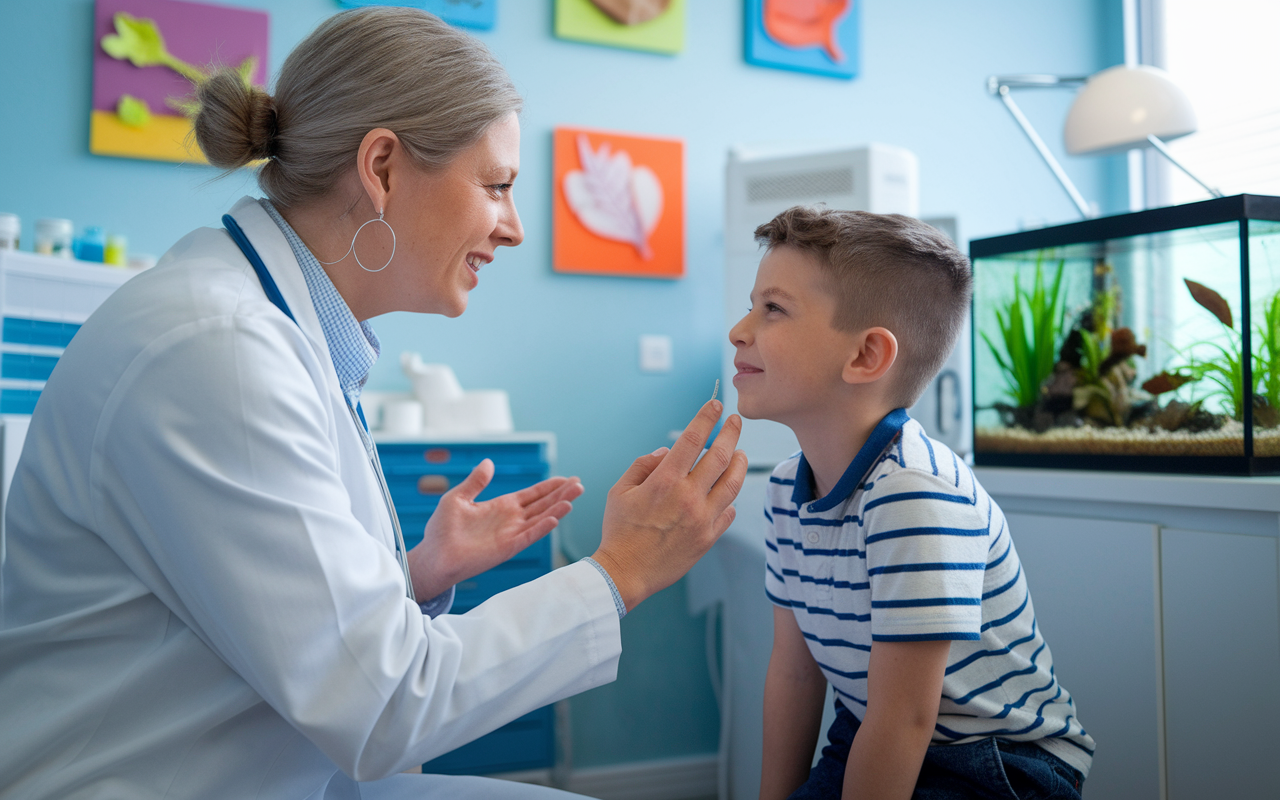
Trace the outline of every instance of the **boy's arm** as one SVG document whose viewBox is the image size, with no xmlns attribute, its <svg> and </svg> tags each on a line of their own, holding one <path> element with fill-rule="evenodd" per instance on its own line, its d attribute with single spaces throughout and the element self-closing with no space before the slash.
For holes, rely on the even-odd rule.
<svg viewBox="0 0 1280 800">
<path fill-rule="evenodd" d="M 867 712 L 851 747 L 845 773 L 842 798 L 848 800 L 867 798 L 910 798 L 914 791 L 926 750 L 930 743 L 939 710 L 944 675 L 951 641 L 942 641 L 874 642 L 870 653 Z"/>
<path fill-rule="evenodd" d="M 807 780 L 820 728 L 826 691 L 826 680 L 806 644 L 793 612 L 785 608 L 774 606 L 774 641 L 765 684 L 762 772 L 760 800 L 783 800 Z"/>
</svg>

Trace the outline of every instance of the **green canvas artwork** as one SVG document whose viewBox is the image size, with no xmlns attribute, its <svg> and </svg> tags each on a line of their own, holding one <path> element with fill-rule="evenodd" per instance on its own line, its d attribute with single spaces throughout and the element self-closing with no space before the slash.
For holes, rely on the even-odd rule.
<svg viewBox="0 0 1280 800">
<path fill-rule="evenodd" d="M 685 0 L 555 0 L 555 35 L 560 38 L 622 48 L 672 54 L 680 52 L 684 46 Z"/>
</svg>

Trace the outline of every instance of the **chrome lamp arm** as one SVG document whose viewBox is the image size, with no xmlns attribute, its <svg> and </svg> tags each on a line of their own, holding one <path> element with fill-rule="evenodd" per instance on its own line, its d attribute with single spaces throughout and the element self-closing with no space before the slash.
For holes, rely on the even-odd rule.
<svg viewBox="0 0 1280 800">
<path fill-rule="evenodd" d="M 1212 197 L 1219 198 L 1224 196 L 1221 191 L 1207 184 L 1193 173 L 1184 165 L 1174 157 L 1172 153 L 1164 142 L 1154 135 L 1149 134 L 1146 138 L 1155 150 L 1165 157 L 1175 166 L 1209 193 Z"/>
<path fill-rule="evenodd" d="M 1075 88 L 1085 83 L 1087 76 L 1061 76 L 1041 74 L 1018 74 L 1020 75 L 990 76 L 987 80 L 988 91 L 999 98 L 1072 200 L 1083 217 L 1090 218 L 1095 216 L 1085 200 L 1011 96 L 1011 89 L 1032 88 Z"/>
</svg>

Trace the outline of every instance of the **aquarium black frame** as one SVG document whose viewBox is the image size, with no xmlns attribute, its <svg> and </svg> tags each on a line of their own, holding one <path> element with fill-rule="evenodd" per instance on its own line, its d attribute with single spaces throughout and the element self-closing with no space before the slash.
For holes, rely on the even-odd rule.
<svg viewBox="0 0 1280 800">
<path fill-rule="evenodd" d="M 1280 197 L 1242 194 L 1191 203 L 1109 216 L 969 241 L 970 261 L 1032 250 L 1092 243 L 1233 222 L 1239 223 L 1242 298 L 1252 298 L 1249 277 L 1249 221 L 1280 222 Z M 1280 475 L 1280 457 L 1254 457 L 1252 394 L 1245 406 L 1243 456 L 1154 456 L 1130 455 L 990 453 L 973 449 L 974 465 L 985 466 L 1224 475 Z M 1244 386 L 1252 387 L 1252 324 L 1250 302 L 1241 302 L 1242 350 L 1250 355 L 1242 365 Z M 970 324 L 971 386 L 976 397 L 977 374 L 977 325 Z M 973 403 L 970 410 L 973 431 L 977 429 L 977 405 Z M 971 299 L 970 322 L 975 320 Z"/>
</svg>

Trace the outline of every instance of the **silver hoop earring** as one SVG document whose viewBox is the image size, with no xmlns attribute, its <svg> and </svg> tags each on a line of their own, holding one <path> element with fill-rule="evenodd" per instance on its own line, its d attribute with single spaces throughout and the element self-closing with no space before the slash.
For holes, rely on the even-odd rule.
<svg viewBox="0 0 1280 800">
<path fill-rule="evenodd" d="M 335 261 L 330 262 L 316 261 L 323 265 L 332 265 L 343 261 L 349 255 L 353 256 L 360 267 L 367 272 L 376 273 L 385 269 L 394 257 L 396 246 L 396 236 L 393 228 L 384 218 L 384 211 L 380 209 L 378 218 L 367 221 L 360 226 L 354 235 L 347 254 Z M 391 234 L 393 243 L 392 252 L 385 264 L 376 269 L 371 269 L 365 266 L 354 252 L 354 244 L 361 230 L 371 222 L 380 222 L 386 226 Z"/>
</svg>

